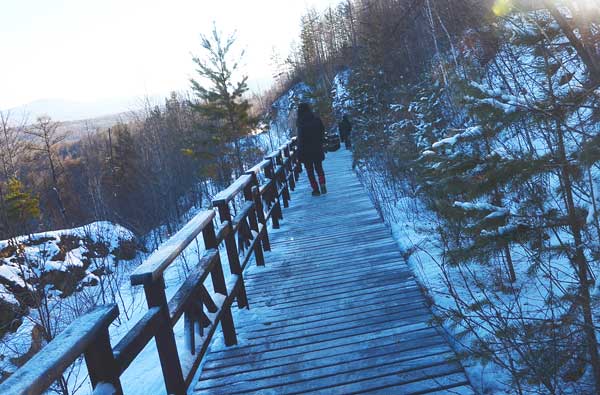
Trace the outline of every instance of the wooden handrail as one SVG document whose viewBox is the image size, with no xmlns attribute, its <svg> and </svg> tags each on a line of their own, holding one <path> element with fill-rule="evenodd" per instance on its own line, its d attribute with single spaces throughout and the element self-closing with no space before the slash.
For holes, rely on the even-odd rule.
<svg viewBox="0 0 600 395">
<path fill-rule="evenodd" d="M 265 159 L 258 164 L 251 168 L 245 173 L 248 174 L 260 174 L 260 172 L 264 170 L 264 169 L 270 162 L 269 160 Z"/>
<path fill-rule="evenodd" d="M 295 139 L 292 139 L 241 176 L 227 188 L 216 195 L 212 202 L 219 214 L 220 224 L 216 229 L 214 223 L 216 216 L 215 210 L 202 211 L 147 258 L 130 276 L 131 285 L 143 285 L 149 310 L 112 349 L 107 328 L 119 314 L 115 305 L 99 307 L 80 317 L 32 359 L 0 385 L 0 394 L 15 395 L 42 394 L 81 354 L 85 356 L 92 387 L 99 390 L 99 384 L 115 390 L 114 395 L 122 395 L 120 377 L 151 340 L 155 340 L 168 394 L 184 395 L 191 382 L 216 330 L 221 326 L 226 346 L 237 344 L 237 339 L 231 308 L 234 298 L 240 308 L 249 307 L 242 273 L 253 256 L 257 265 L 265 265 L 263 250 L 270 251 L 267 221 L 277 228 L 282 217 L 281 198 L 287 208 L 290 187 L 292 190 L 301 168 L 297 160 Z M 165 293 L 164 272 L 201 233 L 206 250 L 187 274 L 187 278 L 168 301 Z M 183 316 L 187 356 L 180 358 L 175 342 L 173 328 Z M 231 272 L 226 284 L 219 249 L 224 242 Z M 236 215 L 232 218 L 230 205 L 241 199 L 243 203 Z M 204 283 L 210 274 L 214 293 L 209 293 Z M 200 344 L 196 343 L 198 326 L 200 330 Z M 212 320 L 205 314 L 204 309 L 212 314 Z"/>
<path fill-rule="evenodd" d="M 229 187 L 222 191 L 217 194 L 213 199 L 213 204 L 218 203 L 216 204 L 226 203 L 232 200 L 239 192 L 243 190 L 243 188 L 251 182 L 252 178 L 248 175 L 242 175 L 233 183 Z"/>
<path fill-rule="evenodd" d="M 116 305 L 109 305 L 95 308 L 75 320 L 40 352 L 19 369 L 0 385 L 0 394 L 5 395 L 39 394 L 46 390 L 61 374 L 69 366 L 81 355 L 89 351 L 94 345 L 100 333 L 106 331 L 109 325 L 118 315 L 118 309 Z"/>
<path fill-rule="evenodd" d="M 164 271 L 199 234 L 208 223 L 212 222 L 215 215 L 214 211 L 204 211 L 195 216 L 180 230 L 163 244 L 153 253 L 131 274 L 130 278 L 132 285 L 141 285 L 155 280 L 161 276 Z"/>
<path fill-rule="evenodd" d="M 146 313 L 114 348 L 113 353 L 119 369 L 119 372 L 122 373 L 126 370 L 136 357 L 153 338 L 157 326 L 157 322 L 160 317 L 160 309 L 156 307 L 148 310 Z"/>
</svg>

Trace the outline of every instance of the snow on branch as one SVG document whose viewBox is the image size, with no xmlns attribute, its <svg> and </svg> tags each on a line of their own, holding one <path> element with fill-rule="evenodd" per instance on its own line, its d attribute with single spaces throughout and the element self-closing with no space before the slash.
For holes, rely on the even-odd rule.
<svg viewBox="0 0 600 395">
<path fill-rule="evenodd" d="M 471 81 L 469 85 L 476 89 L 486 96 L 485 98 L 475 98 L 468 96 L 467 99 L 496 108 L 507 114 L 512 114 L 521 108 L 532 109 L 538 108 L 535 106 L 514 95 L 507 94 L 498 88 L 491 89 L 477 82 Z"/>
<path fill-rule="evenodd" d="M 463 202 L 455 201 L 452 206 L 455 207 L 460 208 L 466 211 L 489 211 L 495 213 L 505 213 L 502 215 L 506 215 L 509 211 L 508 209 L 490 204 L 486 203 L 477 203 Z"/>
<path fill-rule="evenodd" d="M 474 126 L 466 128 L 464 132 L 455 135 L 451 137 L 445 138 L 441 140 L 434 143 L 431 148 L 435 149 L 447 145 L 453 146 L 459 141 L 480 136 L 482 135 L 482 130 L 481 126 Z"/>
</svg>

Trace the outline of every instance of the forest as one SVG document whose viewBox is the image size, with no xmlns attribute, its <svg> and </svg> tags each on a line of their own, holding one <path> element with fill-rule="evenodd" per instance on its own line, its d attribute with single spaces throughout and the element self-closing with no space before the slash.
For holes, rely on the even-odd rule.
<svg viewBox="0 0 600 395">
<path fill-rule="evenodd" d="M 353 152 L 355 168 L 405 252 L 406 257 L 429 296 L 437 318 L 456 341 L 475 387 L 483 393 L 552 394 L 579 394 L 600 392 L 600 363 L 598 347 L 598 284 L 600 249 L 599 187 L 600 183 L 600 4 L 596 1 L 408 1 L 350 0 L 322 13 L 309 11 L 303 19 L 301 42 L 289 59 L 289 75 L 314 87 L 315 102 L 326 119 L 337 120 L 346 112 L 353 121 Z"/>
<path fill-rule="evenodd" d="M 213 56 L 213 64 L 195 58 L 200 76 L 213 76 L 214 88 L 192 80 L 189 95 L 172 94 L 161 106 L 149 106 L 132 121 L 101 131 L 92 130 L 78 141 L 66 141 L 56 122 L 44 117 L 27 123 L 6 112 L 0 119 L 0 238 L 9 239 L 46 230 L 75 227 L 95 221 L 111 221 L 131 230 L 151 250 L 182 226 L 193 210 L 204 206 L 214 192 L 232 181 L 284 137 L 294 135 L 294 109 L 299 100 L 311 101 L 330 132 L 335 132 L 344 113 L 352 120 L 353 166 L 384 221 L 388 224 L 428 299 L 435 317 L 453 343 L 473 385 L 481 394 L 600 394 L 599 312 L 600 232 L 600 1 L 594 0 L 345 0 L 324 10 L 308 9 L 301 20 L 301 35 L 288 55 L 274 59 L 276 84 L 266 92 L 250 99 L 245 79 L 231 80 L 239 70 L 224 68 Z M 209 53 L 215 41 L 226 54 L 235 44 L 234 37 L 219 37 L 215 29 L 200 44 Z"/>
<path fill-rule="evenodd" d="M 173 93 L 161 104 L 153 105 L 148 101 L 144 109 L 129 115 L 129 119 L 104 130 L 89 129 L 75 137 L 60 123 L 44 115 L 33 120 L 8 111 L 0 111 L 1 130 L 0 221 L 0 243 L 0 378 L 4 379 L 38 352 L 44 344 L 51 341 L 72 321 L 94 305 L 117 303 L 127 319 L 140 312 L 139 295 L 126 291 L 128 274 L 200 210 L 210 205 L 210 198 L 261 159 L 266 152 L 279 142 L 261 135 L 260 101 L 249 94 L 245 76 L 232 62 L 241 55 L 233 53 L 234 35 L 226 36 L 215 27 L 199 41 L 199 56 L 192 59 L 197 66 L 196 77 L 190 80 L 190 91 L 184 95 Z M 74 393 L 81 385 L 82 376 L 68 374 L 52 389 L 62 394 Z M 179 281 L 186 276 L 182 271 L 174 274 Z"/>
</svg>

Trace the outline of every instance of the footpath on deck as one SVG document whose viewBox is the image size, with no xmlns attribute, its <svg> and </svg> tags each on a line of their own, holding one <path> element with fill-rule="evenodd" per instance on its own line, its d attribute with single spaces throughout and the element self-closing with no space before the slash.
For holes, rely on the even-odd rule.
<svg viewBox="0 0 600 395">
<path fill-rule="evenodd" d="M 270 233 L 273 252 L 266 254 L 266 267 L 251 267 L 245 276 L 250 309 L 236 311 L 236 326 L 239 336 L 239 345 L 232 347 L 214 343 L 206 359 L 193 393 L 220 394 L 254 393 L 267 394 L 303 394 L 316 393 L 339 394 L 365 393 L 400 394 L 474 394 L 462 369 L 443 334 L 430 323 L 432 315 L 418 286 L 398 247 L 351 168 L 351 154 L 343 149 L 328 155 L 324 163 L 329 194 L 313 198 L 304 171 L 289 206 L 285 211 L 281 229 Z"/>
</svg>

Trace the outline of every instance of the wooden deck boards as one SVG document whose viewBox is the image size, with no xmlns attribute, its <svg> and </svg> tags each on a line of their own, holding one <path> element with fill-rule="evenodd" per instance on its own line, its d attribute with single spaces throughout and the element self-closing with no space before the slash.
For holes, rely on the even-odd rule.
<svg viewBox="0 0 600 395">
<path fill-rule="evenodd" d="M 292 195 L 290 207 L 283 212 L 282 228 L 270 233 L 272 252 L 266 254 L 267 267 L 251 267 L 245 275 L 250 310 L 236 310 L 235 319 L 240 345 L 228 348 L 221 344 L 214 344 L 206 358 L 201 375 L 194 388 L 196 394 L 301 394 L 316 393 L 339 394 L 363 393 L 394 394 L 474 394 L 454 353 L 438 330 L 430 325 L 431 314 L 419 289 L 397 246 L 353 172 L 349 152 L 342 150 L 328 156 L 324 163 L 329 193 L 319 197 L 311 197 L 305 172 Z"/>
</svg>

